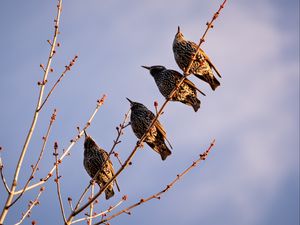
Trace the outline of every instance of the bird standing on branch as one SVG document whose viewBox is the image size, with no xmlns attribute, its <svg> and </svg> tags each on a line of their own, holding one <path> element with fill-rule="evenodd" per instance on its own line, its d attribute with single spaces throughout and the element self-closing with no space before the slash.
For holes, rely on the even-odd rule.
<svg viewBox="0 0 300 225">
<path fill-rule="evenodd" d="M 138 138 L 141 138 L 145 133 L 149 127 L 155 117 L 155 115 L 148 109 L 143 104 L 136 102 L 134 102 L 127 98 L 127 99 L 130 103 L 131 109 L 131 126 L 134 133 Z M 171 156 L 171 152 L 165 143 L 165 140 L 170 144 L 167 139 L 166 137 L 166 133 L 163 127 L 159 121 L 157 120 L 154 125 L 151 129 L 146 138 L 145 141 L 153 150 L 160 154 L 162 160 L 165 160 L 170 154 Z M 171 150 L 172 146 L 170 145 Z"/>
<path fill-rule="evenodd" d="M 183 33 L 180 32 L 180 28 L 178 25 L 178 31 L 175 36 L 173 43 L 173 50 L 175 61 L 182 71 L 186 72 L 189 74 L 193 74 L 200 79 L 208 83 L 214 91 L 220 84 L 220 83 L 216 78 L 213 73 L 212 68 L 216 72 L 219 77 L 222 77 L 218 71 L 204 51 L 200 48 L 191 66 L 189 71 L 185 71 L 187 68 L 193 57 L 196 52 L 198 45 L 191 41 L 185 40 Z"/>
<path fill-rule="evenodd" d="M 114 170 L 113 165 L 109 157 L 107 152 L 98 146 L 91 136 L 88 136 L 85 131 L 84 152 L 84 159 L 83 161 L 84 167 L 87 172 L 91 178 L 95 178 L 96 183 L 98 184 L 100 188 L 106 184 L 114 175 Z M 106 200 L 107 199 L 108 199 L 114 195 L 114 194 L 113 186 L 115 182 L 119 192 L 120 190 L 116 181 L 116 180 L 110 184 L 105 191 Z M 99 174 L 96 176 L 97 172 Z"/>
<path fill-rule="evenodd" d="M 149 70 L 156 83 L 157 86 L 162 95 L 167 99 L 183 77 L 183 75 L 176 71 L 167 69 L 163 66 L 159 65 L 149 67 L 147 66 L 141 66 L 144 68 Z M 183 83 L 180 86 L 170 100 L 175 101 L 183 102 L 182 103 L 193 107 L 194 111 L 197 112 L 200 107 L 200 101 L 197 97 L 197 89 L 201 94 L 206 95 L 198 89 L 190 80 L 184 79 Z"/>
</svg>

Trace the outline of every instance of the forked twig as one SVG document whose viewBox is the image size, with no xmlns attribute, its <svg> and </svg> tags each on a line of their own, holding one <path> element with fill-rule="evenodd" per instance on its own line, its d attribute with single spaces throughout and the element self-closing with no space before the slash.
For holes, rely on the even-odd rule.
<svg viewBox="0 0 300 225">
<path fill-rule="evenodd" d="M 18 222 L 14 225 L 18 225 L 22 223 L 26 217 L 30 215 L 31 211 L 33 208 L 35 206 L 39 204 L 39 198 L 42 193 L 45 189 L 44 187 L 41 187 L 37 196 L 33 201 L 29 201 L 31 202 L 29 203 L 27 211 L 24 213 L 22 213 L 22 217 L 19 222 Z"/>
<path fill-rule="evenodd" d="M 65 69 L 58 79 L 52 87 L 46 97 L 41 105 L 37 110 L 38 111 L 40 111 L 43 107 L 52 93 L 53 93 L 54 90 L 57 86 L 68 71 L 70 71 L 71 68 L 75 63 L 78 58 L 78 57 L 76 54 L 73 59 L 71 61 L 68 66 L 65 66 Z"/>
<path fill-rule="evenodd" d="M 130 212 L 130 210 L 153 199 L 160 199 L 161 194 L 162 195 L 173 187 L 175 184 L 177 182 L 185 175 L 191 170 L 197 166 L 200 162 L 206 159 L 212 148 L 215 144 L 215 140 L 213 140 L 208 148 L 201 154 L 200 154 L 199 158 L 195 161 L 187 168 L 184 171 L 177 175 L 175 179 L 166 186 L 166 188 L 159 192 L 149 197 L 144 199 L 140 199 L 140 201 L 114 214 L 109 217 L 104 219 L 99 222 L 94 224 L 94 225 L 98 225 L 106 222 L 120 215 L 121 214 Z"/>
<path fill-rule="evenodd" d="M 54 181 L 56 184 L 57 193 L 59 202 L 60 208 L 64 222 L 66 222 L 65 211 L 64 213 L 64 208 L 61 195 L 60 182 L 61 175 L 60 177 L 59 172 L 59 165 L 61 162 L 62 161 L 58 159 L 58 145 L 56 141 L 54 144 L 54 151 L 53 155 L 55 156 L 55 163 L 56 179 L 55 177 Z"/>
<path fill-rule="evenodd" d="M 5 188 L 8 193 L 12 193 L 11 192 L 7 184 L 5 177 L 3 173 L 3 168 L 4 166 L 2 162 L 2 158 L 0 156 L 0 172 L 2 181 Z"/>
<path fill-rule="evenodd" d="M 80 222 L 91 219 L 94 219 L 98 217 L 103 216 L 112 211 L 122 204 L 123 202 L 127 200 L 127 196 L 126 195 L 122 197 L 122 198 L 116 205 L 112 206 L 111 206 L 106 210 L 95 215 L 85 218 L 78 219 L 73 221 L 72 224 Z"/>
</svg>

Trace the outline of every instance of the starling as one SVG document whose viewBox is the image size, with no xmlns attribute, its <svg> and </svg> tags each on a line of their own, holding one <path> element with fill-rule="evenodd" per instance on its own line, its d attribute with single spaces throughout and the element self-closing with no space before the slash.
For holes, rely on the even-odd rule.
<svg viewBox="0 0 300 225">
<path fill-rule="evenodd" d="M 196 57 L 190 68 L 189 73 L 193 74 L 200 79 L 208 83 L 214 91 L 220 84 L 220 83 L 215 77 L 212 71 L 213 68 L 219 77 L 222 77 L 218 71 L 204 51 L 200 48 Z M 189 64 L 198 47 L 194 42 L 185 40 L 184 36 L 180 31 L 180 27 L 178 27 L 178 31 L 174 38 L 173 45 L 173 50 L 175 61 L 182 71 L 185 71 Z"/>
<path fill-rule="evenodd" d="M 92 138 L 93 137 L 89 136 L 85 133 L 84 150 L 84 158 L 83 162 L 85 169 L 91 178 L 93 178 L 97 173 L 100 169 L 99 175 L 95 178 L 96 183 L 98 184 L 100 188 L 106 184 L 111 178 L 114 174 L 114 169 L 112 163 L 108 157 L 108 153 L 104 150 L 100 148 Z M 114 183 L 113 181 L 107 188 L 105 191 L 106 199 L 108 199 L 114 195 L 113 185 Z M 119 190 L 118 184 L 115 182 L 118 189 Z"/>
<path fill-rule="evenodd" d="M 145 66 L 141 66 L 149 70 L 157 85 L 159 90 L 163 96 L 167 99 L 176 86 L 179 82 L 182 79 L 183 75 L 176 71 L 167 69 L 164 66 L 158 65 L 149 67 Z M 199 90 L 198 90 L 194 84 L 190 80 L 186 79 L 185 79 L 178 90 L 176 92 L 173 96 L 171 100 L 173 101 L 177 101 L 182 102 L 182 103 L 193 107 L 193 108 L 196 113 L 200 107 L 200 101 L 197 97 L 197 90 L 201 93 L 206 95 Z"/>
<path fill-rule="evenodd" d="M 141 138 L 145 133 L 149 127 L 155 116 L 149 109 L 142 104 L 137 102 L 134 102 L 127 98 L 127 99 L 130 103 L 131 109 L 131 126 L 133 131 L 137 137 L 137 138 Z M 170 154 L 171 156 L 171 152 L 167 146 L 166 147 L 165 140 L 167 140 L 168 141 L 166 137 L 166 133 L 163 127 L 159 121 L 157 120 L 151 130 L 148 134 L 145 140 L 146 143 L 155 151 L 160 154 L 162 160 L 165 160 Z M 171 145 L 170 146 L 172 149 Z"/>
</svg>

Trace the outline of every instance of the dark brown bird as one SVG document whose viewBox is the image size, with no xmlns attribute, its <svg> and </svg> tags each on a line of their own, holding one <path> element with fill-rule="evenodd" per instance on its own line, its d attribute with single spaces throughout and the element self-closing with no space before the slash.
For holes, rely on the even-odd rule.
<svg viewBox="0 0 300 225">
<path fill-rule="evenodd" d="M 139 139 L 143 136 L 149 127 L 155 116 L 153 113 L 142 104 L 137 102 L 134 102 L 127 98 L 127 99 L 130 103 L 131 107 L 131 126 L 134 133 Z M 162 160 L 165 160 L 170 154 L 171 156 L 171 152 L 165 143 L 165 140 L 168 141 L 166 137 L 166 133 L 163 127 L 159 121 L 157 120 L 144 141 L 155 151 L 160 154 Z M 170 146 L 172 149 L 171 145 Z"/>
<path fill-rule="evenodd" d="M 204 51 L 200 48 L 197 55 L 195 60 L 192 64 L 189 73 L 193 74 L 200 79 L 208 83 L 214 91 L 219 86 L 220 83 L 213 74 L 212 69 L 216 72 L 219 77 L 222 77 L 218 71 Z M 184 35 L 180 32 L 180 28 L 178 25 L 178 31 L 174 38 L 173 45 L 173 50 L 175 61 L 182 71 L 185 71 L 189 64 L 198 47 L 194 42 L 185 40 Z"/>
<path fill-rule="evenodd" d="M 84 158 L 83 162 L 85 169 L 91 178 L 92 178 L 97 174 L 98 170 L 99 172 L 98 176 L 95 179 L 96 183 L 98 184 L 100 188 L 106 184 L 111 178 L 114 174 L 114 170 L 113 165 L 109 158 L 108 157 L 108 153 L 97 145 L 95 141 L 93 140 L 91 136 L 88 136 L 85 132 L 84 151 Z M 119 191 L 120 191 L 117 183 L 116 180 L 110 184 L 105 191 L 106 200 L 107 199 L 108 199 L 114 195 L 113 184 L 116 183 L 116 185 Z"/>
<path fill-rule="evenodd" d="M 151 72 L 150 73 L 154 79 L 159 90 L 163 96 L 167 99 L 171 93 L 178 84 L 183 77 L 183 75 L 176 71 L 167 69 L 163 66 L 159 65 L 149 67 L 147 66 L 141 66 L 147 69 Z M 200 107 L 200 101 L 197 97 L 197 89 L 201 94 L 206 95 L 198 89 L 189 79 L 185 79 L 181 85 L 172 97 L 171 101 L 178 101 L 182 103 L 193 107 L 193 108 L 196 113 Z"/>
</svg>

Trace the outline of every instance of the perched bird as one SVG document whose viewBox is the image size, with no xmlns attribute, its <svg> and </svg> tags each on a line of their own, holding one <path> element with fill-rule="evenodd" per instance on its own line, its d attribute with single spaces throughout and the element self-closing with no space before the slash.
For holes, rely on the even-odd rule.
<svg viewBox="0 0 300 225">
<path fill-rule="evenodd" d="M 189 75 L 191 73 L 200 79 L 208 83 L 214 91 L 220 84 L 220 83 L 213 74 L 212 69 L 216 72 L 219 77 L 222 77 L 218 71 L 204 51 L 200 48 L 196 57 L 195 61 L 193 62 L 189 71 Z M 178 25 L 178 31 L 174 38 L 173 45 L 173 50 L 175 61 L 182 71 L 185 71 L 189 64 L 198 47 L 194 42 L 185 40 L 184 35 L 180 32 L 180 28 Z"/>
<path fill-rule="evenodd" d="M 159 65 L 149 67 L 147 66 L 141 66 L 149 70 L 157 85 L 159 90 L 163 96 L 167 99 L 176 86 L 183 77 L 183 75 L 176 71 L 167 69 L 163 66 Z M 200 101 L 197 97 L 197 89 L 201 94 L 206 95 L 198 89 L 189 79 L 185 79 L 181 85 L 174 94 L 171 99 L 173 101 L 178 101 L 182 103 L 193 107 L 194 111 L 197 112 L 200 107 Z"/>
<path fill-rule="evenodd" d="M 99 170 L 99 174 L 95 179 L 96 183 L 98 184 L 100 188 L 106 184 L 111 178 L 114 174 L 114 169 L 112 163 L 108 157 L 108 153 L 104 150 L 100 148 L 92 138 L 92 137 L 87 135 L 85 131 L 84 152 L 84 158 L 83 162 L 85 169 L 91 178 L 93 178 L 97 173 Z M 120 191 L 117 183 L 116 180 L 110 184 L 105 191 L 106 199 L 108 199 L 114 195 L 113 185 L 115 181 L 118 190 Z"/>
<path fill-rule="evenodd" d="M 134 102 L 127 98 L 127 99 L 130 103 L 131 109 L 131 126 L 133 131 L 138 138 L 141 138 L 145 133 L 149 127 L 152 121 L 155 117 L 155 115 L 148 109 L 142 104 L 137 102 Z M 155 151 L 160 154 L 162 160 L 165 160 L 170 154 L 171 156 L 171 152 L 165 143 L 165 140 L 168 141 L 166 137 L 166 133 L 163 127 L 159 121 L 157 120 L 145 140 L 146 143 Z M 170 144 L 171 150 L 172 148 Z"/>
</svg>

